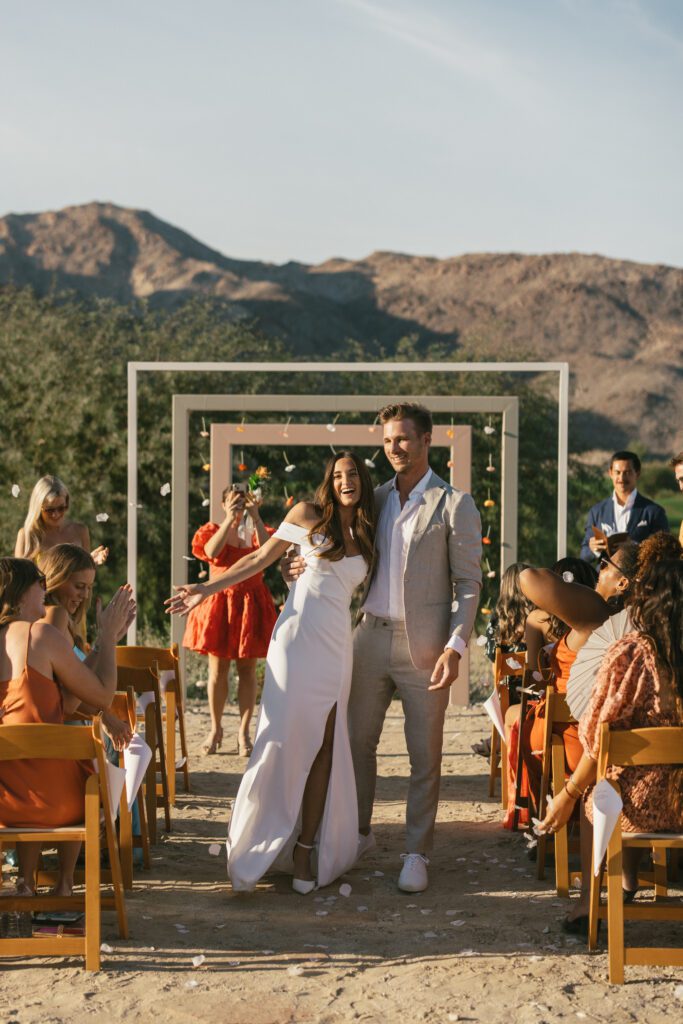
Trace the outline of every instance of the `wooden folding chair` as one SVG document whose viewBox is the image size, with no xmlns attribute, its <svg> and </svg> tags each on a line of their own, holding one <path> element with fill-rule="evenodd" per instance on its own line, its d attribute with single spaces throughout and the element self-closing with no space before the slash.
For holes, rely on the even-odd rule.
<svg viewBox="0 0 683 1024">
<path fill-rule="evenodd" d="M 552 687 L 547 687 L 546 692 L 542 773 L 538 812 L 539 819 L 543 820 L 547 811 L 548 795 L 552 784 L 552 794 L 557 796 L 564 786 L 566 778 L 564 745 L 562 737 L 553 732 L 553 725 L 558 724 L 571 724 L 576 722 L 570 712 L 564 694 L 557 693 Z M 569 822 L 553 834 L 554 846 L 555 883 L 558 897 L 569 897 Z M 544 833 L 538 836 L 537 854 L 537 879 L 544 879 L 548 836 Z"/>
<path fill-rule="evenodd" d="M 84 936 L 48 936 L 0 939 L 0 956 L 84 956 L 86 970 L 100 970 L 101 907 L 114 907 L 117 913 L 119 936 L 128 938 L 128 930 L 118 846 L 110 797 L 99 720 L 91 726 L 38 725 L 4 725 L 0 730 L 0 761 L 29 759 L 96 760 L 98 771 L 87 778 L 84 799 L 84 823 L 72 826 L 55 828 L 0 828 L 1 844 L 81 842 L 85 843 L 85 891 L 66 897 L 36 895 L 3 897 L 1 912 L 85 911 Z M 112 873 L 113 897 L 102 897 L 100 859 L 100 809 L 103 813 L 106 841 Z"/>
<path fill-rule="evenodd" d="M 601 876 L 591 872 L 591 898 L 589 922 L 589 949 L 596 949 L 599 920 L 608 919 L 608 946 L 609 980 L 611 984 L 624 984 L 624 965 L 683 966 L 683 947 L 626 947 L 624 939 L 624 920 L 683 920 L 683 905 L 679 902 L 664 904 L 661 900 L 666 893 L 665 858 L 667 849 L 683 850 L 683 833 L 635 833 L 623 831 L 619 819 L 607 846 L 607 905 L 601 904 Z M 611 731 L 608 724 L 604 724 L 601 731 L 597 776 L 598 781 L 605 779 L 610 766 L 626 767 L 660 765 L 683 766 L 683 727 L 666 727 Z M 624 905 L 622 885 L 622 850 L 631 848 L 651 849 L 655 865 L 655 892 L 653 901 L 640 901 Z M 609 781 L 614 789 L 620 792 L 618 783 Z"/>
<path fill-rule="evenodd" d="M 523 677 L 526 660 L 526 652 L 504 652 L 497 646 L 494 667 L 494 687 L 500 701 L 503 720 L 509 707 L 509 692 L 508 677 L 519 678 Z M 501 779 L 501 803 L 504 810 L 508 807 L 508 792 L 506 766 L 508 752 L 507 745 L 500 736 L 496 727 L 492 725 L 491 732 L 491 750 L 489 760 L 489 797 L 495 796 L 495 786 L 497 777 Z"/>
<path fill-rule="evenodd" d="M 163 728 L 161 710 L 161 698 L 158 674 L 154 668 L 133 668 L 117 667 L 117 686 L 120 691 L 126 691 L 130 686 L 138 699 L 149 693 L 153 697 L 144 710 L 144 714 L 137 714 L 137 720 L 144 722 L 145 740 L 153 752 L 143 785 L 149 841 L 153 845 L 157 840 L 157 807 L 163 807 L 166 832 L 171 830 L 171 823 Z"/>
<path fill-rule="evenodd" d="M 183 687 L 180 672 L 179 647 L 175 642 L 170 648 L 137 646 L 121 646 L 116 649 L 117 665 L 122 667 L 137 668 L 152 668 L 156 662 L 158 673 L 174 673 L 161 691 L 166 705 L 162 715 L 165 725 L 166 772 L 168 783 L 170 805 L 176 805 L 176 771 L 182 771 L 185 792 L 190 793 L 188 753 L 185 728 Z M 176 721 L 178 728 L 181 758 L 176 765 Z"/>
</svg>

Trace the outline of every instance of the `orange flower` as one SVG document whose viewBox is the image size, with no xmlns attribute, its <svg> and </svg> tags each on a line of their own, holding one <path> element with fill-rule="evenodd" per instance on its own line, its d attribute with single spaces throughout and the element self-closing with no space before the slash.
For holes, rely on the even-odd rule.
<svg viewBox="0 0 683 1024">
<path fill-rule="evenodd" d="M 292 507 L 295 501 L 294 496 L 289 495 L 286 500 L 284 504 L 286 508 Z"/>
<path fill-rule="evenodd" d="M 237 467 L 238 471 L 241 472 L 245 472 L 248 468 L 246 464 L 244 463 L 239 463 Z"/>
<path fill-rule="evenodd" d="M 255 471 L 255 475 L 260 479 L 265 480 L 269 479 L 271 474 L 268 468 L 264 466 L 259 466 Z"/>
<path fill-rule="evenodd" d="M 482 544 L 487 545 L 491 545 L 492 543 L 491 539 L 488 537 L 483 537 L 482 540 Z"/>
</svg>

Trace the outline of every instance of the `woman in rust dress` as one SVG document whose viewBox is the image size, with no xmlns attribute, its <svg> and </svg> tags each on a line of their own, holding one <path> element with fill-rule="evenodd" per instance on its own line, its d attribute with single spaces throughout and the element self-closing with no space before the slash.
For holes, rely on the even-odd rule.
<svg viewBox="0 0 683 1024">
<path fill-rule="evenodd" d="M 74 654 L 72 645 L 54 626 L 39 621 L 44 615 L 44 578 L 33 561 L 21 558 L 2 558 L 0 562 L 0 730 L 7 724 L 63 724 L 63 691 L 99 708 L 108 708 L 116 689 L 115 642 L 128 618 L 132 599 L 128 590 L 121 588 L 101 616 L 97 644 L 100 655 L 96 671 L 91 670 Z M 0 762 L 0 827 L 62 827 L 83 821 L 85 781 L 92 767 L 77 761 L 28 760 Z M 40 844 L 23 844 L 19 845 L 19 892 L 33 893 Z M 60 875 L 55 891 L 55 895 L 69 895 L 73 884 L 73 871 L 80 843 L 63 843 L 60 849 Z"/>
<path fill-rule="evenodd" d="M 228 695 L 228 675 L 231 660 L 235 661 L 238 677 L 238 698 L 240 717 L 238 753 L 246 758 L 251 752 L 250 725 L 256 698 L 256 659 L 265 658 L 277 615 L 272 597 L 260 573 L 243 583 L 212 595 L 189 615 L 183 646 L 209 657 L 208 699 L 211 718 L 211 731 L 203 747 L 204 753 L 213 754 L 222 745 L 222 715 Z M 221 524 L 207 523 L 198 530 L 193 539 L 192 552 L 198 559 L 209 562 L 211 580 L 266 542 L 273 531 L 264 525 L 259 515 L 259 503 L 254 494 L 227 488 L 221 497 L 225 516 Z"/>
</svg>

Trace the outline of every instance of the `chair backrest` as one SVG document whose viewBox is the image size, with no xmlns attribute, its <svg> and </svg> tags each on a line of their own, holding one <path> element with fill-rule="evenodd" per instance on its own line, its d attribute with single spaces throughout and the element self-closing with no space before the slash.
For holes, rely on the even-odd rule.
<svg viewBox="0 0 683 1024">
<path fill-rule="evenodd" d="M 115 694 L 110 707 L 110 711 L 123 721 L 127 721 L 133 731 L 136 723 L 135 691 L 132 686 L 128 686 L 125 691 L 120 689 Z"/>
<path fill-rule="evenodd" d="M 151 692 L 157 692 L 159 687 L 158 674 L 154 665 L 146 667 L 132 667 L 118 666 L 117 671 L 117 691 L 126 691 L 130 686 L 136 695 Z"/>
<path fill-rule="evenodd" d="M 549 686 L 546 691 L 547 703 L 547 713 L 552 722 L 563 724 L 576 723 L 576 720 L 571 713 L 568 706 L 565 694 L 559 693 Z"/>
<path fill-rule="evenodd" d="M 24 724 L 20 725 L 3 725 L 0 729 L 0 761 L 9 761 L 17 759 L 45 759 L 78 760 L 93 759 L 97 757 L 97 743 L 92 726 L 74 726 L 50 724 Z"/>
<path fill-rule="evenodd" d="M 116 651 L 116 662 L 118 667 L 135 668 L 151 668 L 156 663 L 158 670 L 176 669 L 178 664 L 178 644 L 173 644 L 170 648 L 142 646 L 117 646 Z"/>
<path fill-rule="evenodd" d="M 611 730 L 606 722 L 601 728 L 600 747 L 598 759 L 598 779 L 604 778 L 608 766 L 613 765 L 622 767 L 660 765 L 683 765 L 683 727 L 654 727 L 629 730 Z"/>
<path fill-rule="evenodd" d="M 518 677 L 523 676 L 526 665 L 526 652 L 505 652 L 497 645 L 494 666 L 494 680 L 497 685 L 505 678 L 509 676 Z"/>
</svg>

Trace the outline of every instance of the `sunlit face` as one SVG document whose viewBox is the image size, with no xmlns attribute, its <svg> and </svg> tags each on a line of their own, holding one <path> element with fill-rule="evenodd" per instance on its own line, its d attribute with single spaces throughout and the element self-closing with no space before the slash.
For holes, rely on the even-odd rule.
<svg viewBox="0 0 683 1024">
<path fill-rule="evenodd" d="M 52 593 L 59 603 L 72 617 L 83 602 L 89 599 L 95 579 L 95 570 L 86 569 L 74 573 L 62 585 L 55 589 Z"/>
<path fill-rule="evenodd" d="M 384 451 L 387 458 L 392 467 L 397 474 L 406 473 L 418 469 L 423 469 L 426 473 L 428 466 L 428 457 L 431 440 L 431 434 L 427 433 L 420 435 L 413 420 L 409 419 L 387 421 L 383 426 Z"/>
<path fill-rule="evenodd" d="M 624 554 L 622 550 L 618 550 L 610 556 L 605 556 L 600 560 L 598 581 L 595 588 L 597 593 L 606 600 L 624 593 L 628 589 L 629 581 L 620 570 Z"/>
<path fill-rule="evenodd" d="M 43 577 L 30 586 L 25 592 L 19 604 L 19 610 L 21 617 L 25 620 L 32 622 L 41 619 L 45 613 L 45 582 Z"/>
<path fill-rule="evenodd" d="M 55 495 L 46 498 L 42 505 L 41 518 L 44 524 L 49 527 L 55 527 L 61 524 L 68 510 L 68 498 L 64 495 Z"/>
<path fill-rule="evenodd" d="M 628 496 L 636 487 L 640 473 L 636 471 L 630 460 L 617 460 L 612 465 L 609 472 L 615 490 L 618 496 L 624 495 Z"/>
<path fill-rule="evenodd" d="M 683 491 L 683 463 L 680 463 L 674 467 L 675 477 L 680 490 Z"/>
<path fill-rule="evenodd" d="M 333 473 L 333 489 L 336 501 L 341 507 L 352 507 L 358 504 L 361 498 L 361 482 L 357 467 L 351 458 L 346 457 L 337 460 Z"/>
</svg>

